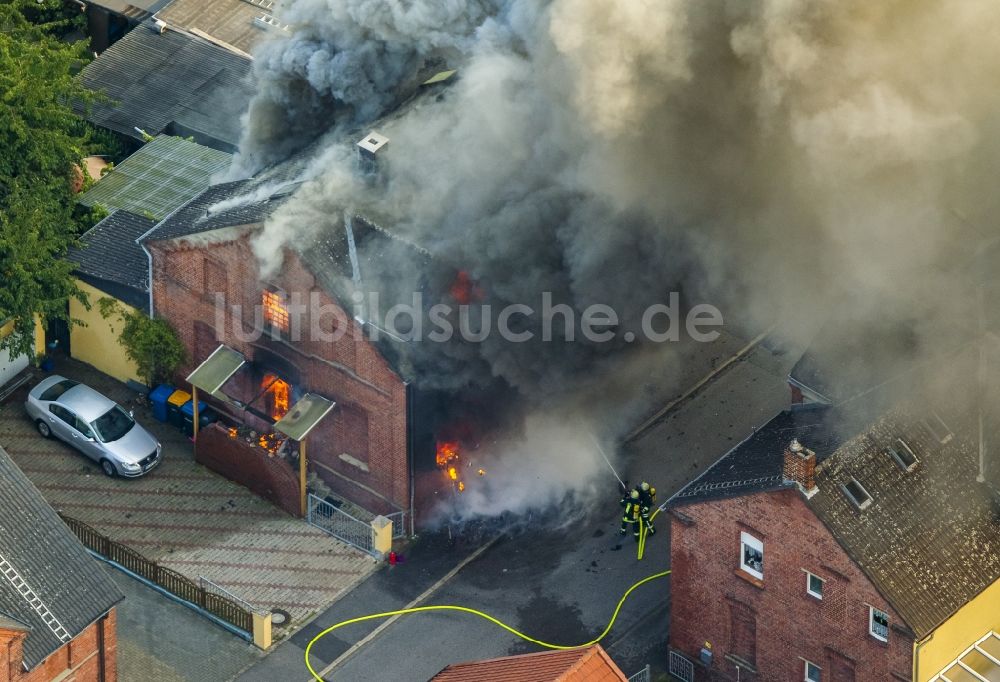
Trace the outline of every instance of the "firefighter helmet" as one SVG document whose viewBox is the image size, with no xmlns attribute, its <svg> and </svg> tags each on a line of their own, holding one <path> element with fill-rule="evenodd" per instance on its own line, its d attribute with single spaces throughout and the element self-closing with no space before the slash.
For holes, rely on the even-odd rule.
<svg viewBox="0 0 1000 682">
<path fill-rule="evenodd" d="M 643 492 L 645 492 L 649 491 L 650 487 L 650 486 L 647 482 L 643 481 L 640 486 Z"/>
<path fill-rule="evenodd" d="M 639 498 L 639 494 L 638 491 L 633 490 L 630 495 L 631 499 L 635 500 Z"/>
</svg>

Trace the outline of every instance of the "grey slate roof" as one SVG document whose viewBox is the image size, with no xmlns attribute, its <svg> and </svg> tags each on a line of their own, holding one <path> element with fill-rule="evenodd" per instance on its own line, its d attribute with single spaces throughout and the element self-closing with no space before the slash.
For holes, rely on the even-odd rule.
<svg viewBox="0 0 1000 682">
<path fill-rule="evenodd" d="M 72 247 L 67 257 L 76 264 L 75 272 L 85 281 L 98 289 L 140 309 L 148 308 L 148 259 L 135 240 L 155 226 L 155 221 L 123 210 L 117 210 L 98 223 L 81 237 L 81 247 Z"/>
<path fill-rule="evenodd" d="M 0 535 L 0 556 L 12 565 L 41 601 L 71 636 L 76 636 L 124 598 L 98 561 L 92 557 L 5 452 L 0 448 Z M 30 670 L 64 644 L 8 579 L 0 574 L 0 611 L 32 628 L 24 643 L 24 662 Z"/>
<path fill-rule="evenodd" d="M 677 506 L 714 499 L 740 496 L 785 487 L 783 476 L 783 452 L 794 437 L 815 453 L 819 461 L 832 454 L 840 443 L 841 423 L 831 408 L 818 407 L 782 411 L 728 452 L 700 476 L 679 491 L 668 500 L 668 505 Z"/>
<path fill-rule="evenodd" d="M 890 412 L 865 433 L 851 440 L 817 469 L 817 492 L 807 503 L 920 639 L 1000 577 L 1000 512 L 987 486 L 977 483 L 978 453 L 972 441 L 961 433 L 966 423 L 957 415 L 944 416 L 945 423 L 956 432 L 945 445 L 927 428 L 928 414 L 910 406 Z M 901 436 L 920 461 L 912 472 L 906 473 L 885 450 Z M 871 505 L 860 512 L 838 487 L 853 476 L 872 497 Z"/>
<path fill-rule="evenodd" d="M 257 184 L 255 180 L 239 180 L 218 184 L 210 187 L 186 203 L 157 225 L 156 229 L 147 237 L 148 241 L 172 239 L 239 225 L 252 225 L 262 222 L 287 199 L 288 194 L 282 193 L 272 196 L 253 196 L 253 191 Z M 209 210 L 222 202 L 228 202 L 221 210 Z"/>
<path fill-rule="evenodd" d="M 241 132 L 240 117 L 246 110 L 254 89 L 249 81 L 250 60 L 194 36 L 169 30 L 160 35 L 148 20 L 130 32 L 84 68 L 79 78 L 87 88 L 106 92 L 112 101 L 104 104 L 92 104 L 85 118 L 95 124 L 136 139 L 141 139 L 136 126 L 153 136 L 164 132 L 186 137 L 191 135 L 201 144 L 229 152 L 236 151 Z"/>
<path fill-rule="evenodd" d="M 126 159 L 77 198 L 85 206 L 100 204 L 108 208 L 124 209 L 140 215 L 150 214 L 159 221 L 210 186 L 212 177 L 227 169 L 231 161 L 231 155 L 175 136 L 159 135 Z"/>
</svg>

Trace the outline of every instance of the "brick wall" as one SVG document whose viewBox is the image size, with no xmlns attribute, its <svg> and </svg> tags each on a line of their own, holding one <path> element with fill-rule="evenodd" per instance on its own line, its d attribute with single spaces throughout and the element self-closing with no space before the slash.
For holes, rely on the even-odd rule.
<svg viewBox="0 0 1000 682">
<path fill-rule="evenodd" d="M 805 504 L 798 490 L 786 490 L 683 506 L 671 518 L 671 646 L 695 661 L 705 641 L 711 643 L 713 654 L 712 679 L 735 679 L 735 664 L 726 656 L 753 657 L 757 675 L 742 669 L 741 681 L 803 680 L 805 659 L 823 668 L 822 680 L 830 680 L 834 671 L 845 677 L 851 669 L 857 681 L 909 680 L 912 668 L 912 639 L 897 629 L 903 622 Z M 755 580 L 740 570 L 741 532 L 747 532 L 764 542 L 763 580 Z M 868 635 L 869 604 L 889 614 L 890 630 L 888 645 Z M 822 600 L 806 594 L 806 570 L 824 579 Z M 707 679 L 703 668 L 695 679 Z"/>
<path fill-rule="evenodd" d="M 251 490 L 294 516 L 300 516 L 300 501 L 297 469 L 292 468 L 287 459 L 268 456 L 261 448 L 230 438 L 224 429 L 215 423 L 199 431 L 196 452 L 196 461 Z"/>
<path fill-rule="evenodd" d="M 117 678 L 117 663 L 116 610 L 112 609 L 107 616 L 93 623 L 72 640 L 54 652 L 32 670 L 25 673 L 21 661 L 21 644 L 17 642 L 11 652 L 10 667 L 0 669 L 0 682 L 78 682 L 114 682 Z M 0 631 L 0 663 L 6 655 L 4 639 Z M 9 670 L 11 677 L 2 676 Z"/>
<path fill-rule="evenodd" d="M 149 246 L 154 258 L 154 312 L 173 323 L 193 359 L 177 373 L 178 383 L 221 342 L 232 347 L 260 366 L 279 358 L 284 368 L 298 377 L 297 392 L 315 392 L 335 401 L 338 407 L 311 433 L 307 447 L 311 467 L 335 492 L 379 512 L 409 508 L 409 469 L 407 455 L 406 390 L 402 380 L 338 302 L 321 289 L 315 279 L 294 254 L 288 250 L 280 273 L 262 285 L 249 242 L 250 229 L 227 228 L 204 237 L 158 242 Z M 309 338 L 307 320 L 301 340 L 251 338 L 255 312 L 259 307 L 263 286 L 275 287 L 290 295 L 296 292 L 306 300 L 314 294 L 325 309 L 336 311 L 317 320 L 320 328 L 330 332 L 335 325 L 346 326 L 344 335 L 335 342 Z M 257 386 L 251 370 L 244 369 L 240 391 L 251 398 Z M 216 290 L 226 299 L 221 316 L 216 312 Z M 240 421 L 243 415 L 213 404 Z"/>
</svg>

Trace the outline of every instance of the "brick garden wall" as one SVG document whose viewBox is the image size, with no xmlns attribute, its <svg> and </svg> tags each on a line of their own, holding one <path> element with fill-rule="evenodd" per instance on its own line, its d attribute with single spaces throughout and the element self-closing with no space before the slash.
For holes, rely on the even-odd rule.
<svg viewBox="0 0 1000 682">
<path fill-rule="evenodd" d="M 671 521 L 671 647 L 696 660 L 705 641 L 712 643 L 714 679 L 735 679 L 735 665 L 725 657 L 746 647 L 754 648 L 757 674 L 741 671 L 741 681 L 803 680 L 805 658 L 823 669 L 823 682 L 910 680 L 912 668 L 912 638 L 896 629 L 903 622 L 808 507 L 796 489 L 680 506 Z M 744 530 L 764 542 L 764 581 L 755 581 L 739 569 L 741 534 Z M 881 642 L 869 635 L 869 604 L 890 614 L 889 644 Z M 805 570 L 825 579 L 822 601 L 807 594 Z M 695 679 L 706 679 L 701 668 Z"/>
<path fill-rule="evenodd" d="M 196 461 L 231 480 L 246 487 L 259 496 L 269 501 L 294 516 L 300 516 L 300 498 L 297 469 L 293 468 L 287 459 L 269 456 L 262 448 L 231 438 L 223 428 L 215 423 L 199 431 L 196 452 Z"/>
<path fill-rule="evenodd" d="M 268 335 L 256 340 L 244 340 L 253 328 L 254 307 L 259 306 L 263 285 L 258 281 L 257 262 L 249 245 L 250 228 L 229 228 L 202 236 L 150 244 L 154 262 L 154 306 L 156 315 L 166 318 L 175 326 L 193 359 L 177 373 L 181 380 L 219 344 L 225 343 L 259 364 L 280 359 L 284 371 L 297 375 L 296 390 L 316 392 L 338 403 L 336 408 L 310 435 L 307 449 L 311 468 L 336 492 L 377 512 L 409 508 L 409 469 L 407 456 L 406 389 L 403 381 L 340 305 L 319 286 L 316 280 L 293 252 L 286 252 L 282 272 L 266 283 L 290 293 L 299 292 L 306 300 L 314 291 L 322 305 L 339 311 L 339 315 L 324 315 L 318 322 L 323 330 L 333 332 L 336 323 L 348 325 L 341 339 L 327 343 L 303 334 L 302 340 L 273 339 Z M 260 386 L 248 373 L 232 388 L 240 399 L 253 398 Z M 217 315 L 215 292 L 221 292 L 225 300 L 222 316 Z"/>
</svg>

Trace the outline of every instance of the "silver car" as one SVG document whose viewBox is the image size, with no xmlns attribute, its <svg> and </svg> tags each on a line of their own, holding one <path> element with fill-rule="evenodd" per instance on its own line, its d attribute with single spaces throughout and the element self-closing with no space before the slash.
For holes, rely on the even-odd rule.
<svg viewBox="0 0 1000 682">
<path fill-rule="evenodd" d="M 58 375 L 53 375 L 43 380 L 29 392 L 25 407 L 41 435 L 47 438 L 54 436 L 69 444 L 100 464 L 105 474 L 109 476 L 139 477 L 160 463 L 162 447 L 156 438 L 134 420 L 131 414 L 106 397 L 85 385 Z"/>
</svg>

